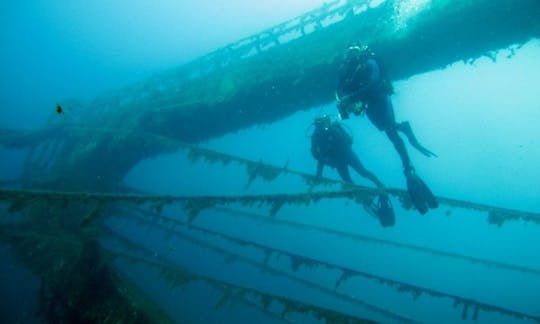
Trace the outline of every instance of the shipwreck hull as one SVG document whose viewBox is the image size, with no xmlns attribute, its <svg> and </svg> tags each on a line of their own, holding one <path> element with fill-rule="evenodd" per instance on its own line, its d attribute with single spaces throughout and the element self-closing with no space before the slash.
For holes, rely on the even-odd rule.
<svg viewBox="0 0 540 324">
<path fill-rule="evenodd" d="M 540 36 L 540 0 L 458 0 L 452 1 L 441 0 L 428 2 L 416 15 L 407 15 L 406 1 L 386 1 L 377 7 L 369 8 L 366 1 L 340 1 L 299 18 L 302 36 L 286 42 L 280 41 L 280 33 L 289 33 L 292 27 L 272 28 L 237 44 L 233 44 L 187 64 L 120 90 L 108 93 L 74 109 L 79 115 L 68 123 L 61 122 L 41 130 L 28 132 L 0 131 L 0 147 L 30 149 L 19 186 L 24 189 L 59 190 L 55 193 L 2 191 L 1 201 L 10 204 L 9 212 L 17 212 L 26 209 L 29 222 L 21 227 L 0 227 L 4 242 L 18 247 L 17 253 L 22 261 L 41 277 L 49 288 L 70 289 L 59 284 L 65 273 L 73 274 L 79 284 L 72 290 L 83 291 L 95 276 L 108 276 L 109 269 L 76 277 L 79 268 L 64 264 L 85 264 L 88 260 L 81 258 L 86 243 L 92 249 L 99 250 L 92 241 L 98 229 L 94 228 L 94 221 L 102 216 L 104 207 L 117 203 L 151 204 L 150 209 L 159 211 L 174 198 L 182 202 L 185 213 L 194 217 L 203 209 L 241 198 L 248 203 L 257 199 L 269 205 L 276 213 L 285 202 L 300 204 L 321 198 L 301 195 L 295 198 L 278 196 L 246 197 L 134 197 L 99 195 L 86 192 L 114 192 L 128 172 L 141 160 L 183 148 L 189 155 L 226 164 L 236 159 L 225 154 L 199 150 L 188 145 L 255 125 L 275 122 L 298 111 L 333 102 L 338 68 L 343 50 L 350 43 L 359 40 L 370 45 L 379 55 L 392 79 L 399 80 L 444 67 L 456 61 L 471 61 L 483 56 L 493 57 L 493 51 L 519 45 Z M 489 212 L 489 222 L 500 225 L 509 218 L 539 222 L 538 215 L 500 209 L 445 199 L 442 203 Z M 62 252 L 68 262 L 44 261 L 40 263 L 24 258 L 41 246 L 45 252 L 52 253 L 65 243 L 64 239 L 69 241 L 74 250 Z M 286 169 L 265 170 L 262 164 L 237 158 L 236 162 L 246 165 L 251 181 L 258 176 L 271 180 Z M 148 314 L 148 322 L 163 322 L 162 316 L 150 302 L 128 308 Z M 167 269 L 165 264 L 159 264 L 161 270 L 177 281 L 188 276 L 181 271 Z M 115 291 L 123 286 L 123 282 L 111 279 L 110 287 L 104 287 L 104 291 Z M 130 305 L 130 299 L 118 293 L 114 305 Z M 307 21 L 318 26 L 312 32 L 303 32 Z M 405 192 L 395 190 L 394 195 L 406 202 Z M 71 204 L 81 209 L 74 211 L 65 207 Z M 69 297 L 84 304 L 79 295 Z M 515 312 L 502 310 L 513 316 L 524 316 Z M 112 315 L 122 318 L 120 312 L 110 311 Z M 307 183 L 312 180 L 308 175 L 303 175 Z M 337 21 L 330 24 L 325 23 L 329 18 Z M 47 269 L 59 268 L 49 275 Z M 94 259 L 102 260 L 97 251 Z M 325 310 L 313 308 L 333 316 Z M 87 302 L 99 306 L 99 302 Z M 151 215 L 154 220 L 161 216 Z M 270 298 L 260 293 L 261 298 Z M 235 287 L 242 292 L 246 289 Z"/>
<path fill-rule="evenodd" d="M 532 38 L 540 36 L 540 3 L 534 0 L 516 1 L 501 0 L 497 1 L 434 1 L 416 16 L 400 23 L 396 8 L 400 1 L 390 1 L 352 17 L 346 17 L 342 21 L 290 42 L 273 47 L 261 53 L 223 67 L 197 79 L 190 80 L 187 85 L 170 88 L 177 96 L 163 90 L 159 99 L 149 100 L 143 104 L 148 110 L 141 126 L 145 130 L 188 141 L 204 140 L 256 124 L 273 122 L 297 111 L 332 102 L 337 79 L 337 71 L 344 48 L 351 42 L 360 40 L 370 45 L 383 61 L 391 78 L 395 80 L 405 79 L 414 75 L 442 68 L 456 61 L 472 61 L 483 56 L 493 56 L 494 51 L 517 44 L 523 44 Z"/>
<path fill-rule="evenodd" d="M 274 122 L 297 111 L 333 102 L 337 71 L 344 48 L 351 42 L 360 40 L 368 44 L 377 52 L 393 80 L 404 79 L 420 73 L 442 68 L 456 61 L 471 61 L 486 55 L 492 57 L 494 51 L 511 46 L 518 46 L 540 35 L 540 2 L 533 0 L 513 1 L 509 0 L 449 1 L 430 1 L 414 15 L 407 13 L 407 1 L 386 1 L 374 8 L 368 8 L 365 1 L 336 2 L 335 9 L 322 8 L 314 13 L 307 14 L 312 24 L 319 22 L 321 27 L 287 42 L 271 43 L 266 48 L 242 57 L 239 52 L 246 52 L 244 48 L 257 47 L 254 40 L 240 41 L 241 46 L 233 44 L 187 64 L 120 90 L 102 95 L 90 103 L 78 107 L 78 126 L 61 133 L 61 140 L 71 143 L 56 149 L 55 160 L 43 172 L 49 178 L 53 172 L 65 182 L 75 178 L 77 184 L 84 183 L 94 190 L 112 189 L 139 160 L 175 149 L 168 140 L 195 142 L 212 138 L 254 125 Z M 294 26 L 287 29 L 282 27 L 263 32 L 253 39 L 261 41 L 262 35 L 275 34 L 271 39 L 279 39 L 280 33 L 290 33 Z M 331 18 L 337 21 L 324 27 L 324 22 Z M 33 169 L 32 178 L 40 178 Z M 297 26 L 302 29 L 307 26 L 301 23 Z M 77 189 L 76 183 L 68 189 Z M 54 138 L 52 134 L 43 141 Z"/>
</svg>

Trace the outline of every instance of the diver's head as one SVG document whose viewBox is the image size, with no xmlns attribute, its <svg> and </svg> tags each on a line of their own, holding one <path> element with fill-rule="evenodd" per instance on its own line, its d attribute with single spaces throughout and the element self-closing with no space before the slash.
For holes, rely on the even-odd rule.
<svg viewBox="0 0 540 324">
<path fill-rule="evenodd" d="M 316 129 L 325 130 L 326 130 L 330 127 L 332 120 L 331 116 L 326 114 L 315 118 L 313 124 L 314 124 Z"/>
<path fill-rule="evenodd" d="M 344 60 L 348 62 L 361 60 L 360 59 L 365 56 L 369 53 L 369 47 L 366 45 L 356 43 L 348 46 L 344 53 Z"/>
</svg>

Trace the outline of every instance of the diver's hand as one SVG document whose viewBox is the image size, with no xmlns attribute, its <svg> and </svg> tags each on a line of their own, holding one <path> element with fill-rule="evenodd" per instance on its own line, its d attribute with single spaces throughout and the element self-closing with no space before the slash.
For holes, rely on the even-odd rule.
<svg viewBox="0 0 540 324">
<path fill-rule="evenodd" d="M 348 106 L 341 100 L 337 101 L 337 107 L 339 114 L 340 118 L 343 120 L 345 120 L 349 118 Z"/>
<path fill-rule="evenodd" d="M 346 95 L 342 97 L 341 97 L 338 103 L 338 105 L 341 105 L 345 107 L 351 104 L 351 97 L 350 95 Z"/>
</svg>

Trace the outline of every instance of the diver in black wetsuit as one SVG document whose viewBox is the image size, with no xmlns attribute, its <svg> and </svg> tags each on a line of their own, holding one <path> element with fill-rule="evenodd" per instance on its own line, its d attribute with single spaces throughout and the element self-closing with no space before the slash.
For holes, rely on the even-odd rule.
<svg viewBox="0 0 540 324">
<path fill-rule="evenodd" d="M 349 171 L 349 166 L 353 168 L 359 174 L 372 182 L 379 188 L 384 189 L 382 182 L 372 173 L 366 169 L 352 149 L 352 136 L 336 121 L 332 121 L 331 116 L 325 115 L 314 119 L 315 128 L 311 138 L 311 152 L 313 156 L 317 161 L 317 168 L 316 175 L 321 178 L 324 166 L 329 166 L 336 169 L 343 181 L 353 184 Z M 384 227 L 393 226 L 395 222 L 394 212 L 387 194 L 382 192 L 370 205 L 365 206 L 368 211 L 376 216 Z"/>
<path fill-rule="evenodd" d="M 403 141 L 397 131 L 404 133 L 412 146 L 428 157 L 437 155 L 421 145 L 416 139 L 408 122 L 396 123 L 392 104 L 390 96 L 393 92 L 392 84 L 385 74 L 375 54 L 366 46 L 352 45 L 346 50 L 344 60 L 339 70 L 339 78 L 336 95 L 338 109 L 342 119 L 347 119 L 350 113 L 358 115 L 365 111 L 371 122 L 380 130 L 385 132 L 397 151 L 402 161 L 409 194 L 414 205 L 421 214 L 425 214 L 429 209 L 438 207 L 438 202 L 428 187 L 416 174 L 409 157 Z"/>
</svg>

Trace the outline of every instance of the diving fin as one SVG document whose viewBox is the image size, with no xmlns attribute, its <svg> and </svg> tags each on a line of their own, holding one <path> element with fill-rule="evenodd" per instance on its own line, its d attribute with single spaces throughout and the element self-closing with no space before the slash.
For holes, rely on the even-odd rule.
<svg viewBox="0 0 540 324">
<path fill-rule="evenodd" d="M 380 194 L 378 197 L 374 198 L 370 205 L 364 205 L 365 210 L 371 215 L 379 220 L 380 224 L 384 227 L 389 227 L 394 226 L 395 222 L 395 214 L 391 203 L 387 194 Z"/>
<path fill-rule="evenodd" d="M 397 124 L 397 130 L 405 134 L 410 144 L 424 155 L 428 157 L 437 157 L 437 155 L 420 144 L 416 138 L 413 132 L 409 122 L 405 121 Z"/>
<path fill-rule="evenodd" d="M 414 206 L 421 214 L 425 214 L 431 207 L 433 209 L 438 207 L 438 202 L 436 198 L 431 191 L 423 181 L 413 171 L 407 175 L 407 187 L 409 195 Z"/>
<path fill-rule="evenodd" d="M 378 199 L 379 201 L 379 208 L 377 212 L 377 213 L 380 223 L 383 227 L 390 227 L 394 226 L 395 222 L 395 214 L 391 203 L 389 197 L 385 194 L 381 194 Z"/>
</svg>

